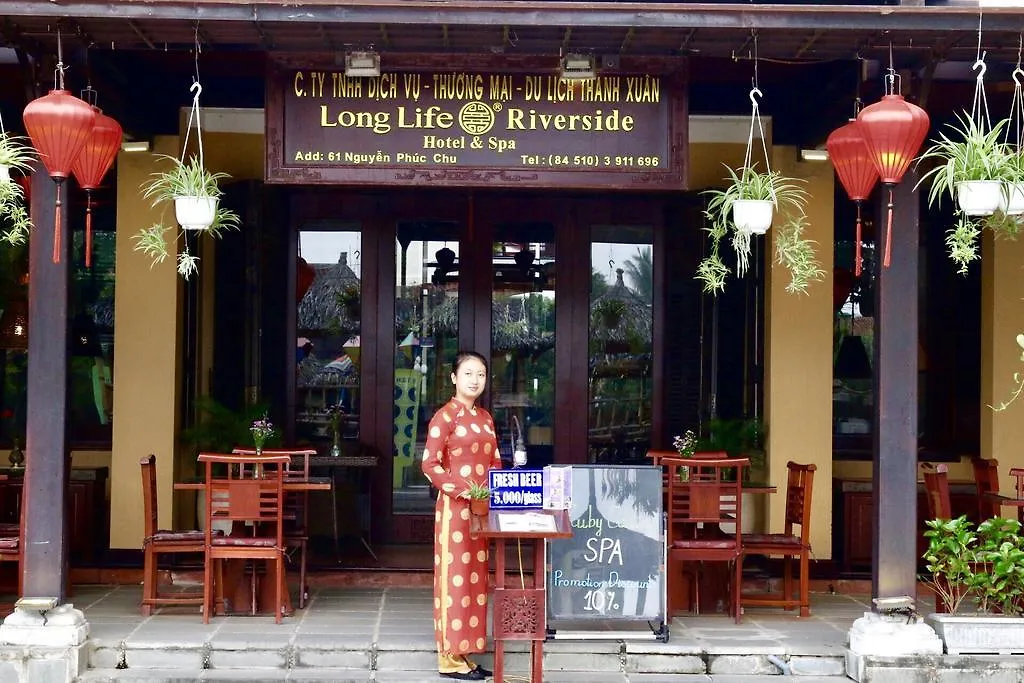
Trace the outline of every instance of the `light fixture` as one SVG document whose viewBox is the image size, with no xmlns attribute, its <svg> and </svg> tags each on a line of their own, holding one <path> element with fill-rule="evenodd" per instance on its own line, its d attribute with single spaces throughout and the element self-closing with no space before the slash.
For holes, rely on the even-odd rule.
<svg viewBox="0 0 1024 683">
<path fill-rule="evenodd" d="M 824 149 L 800 149 L 800 160 L 806 162 L 821 162 L 829 160 L 829 152 Z"/>
<path fill-rule="evenodd" d="M 129 142 L 123 142 L 121 146 L 121 151 L 130 153 L 147 152 L 150 150 L 150 145 L 148 141 L 131 141 Z"/>
<path fill-rule="evenodd" d="M 854 380 L 872 378 L 872 369 L 865 345 L 861 336 L 853 335 L 846 335 L 840 345 L 835 363 L 833 376 L 837 379 Z"/>
<path fill-rule="evenodd" d="M 0 349 L 17 350 L 26 350 L 28 345 L 28 305 L 27 300 L 18 298 L 9 300 L 0 319 Z"/>
<path fill-rule="evenodd" d="M 563 80 L 586 80 L 596 78 L 597 72 L 595 55 L 575 52 L 568 52 L 561 57 L 560 64 L 560 78 Z"/>
<path fill-rule="evenodd" d="M 857 211 L 855 245 L 854 275 L 860 277 L 863 261 L 861 252 L 862 246 L 862 222 L 861 211 L 863 202 L 867 200 L 879 179 L 878 171 L 866 142 L 861 126 L 855 118 L 831 133 L 827 138 L 826 145 L 841 183 L 851 200 L 855 202 Z"/>
<path fill-rule="evenodd" d="M 346 77 L 375 77 L 380 76 L 380 55 L 374 51 L 350 51 L 345 54 L 345 73 Z"/>
</svg>

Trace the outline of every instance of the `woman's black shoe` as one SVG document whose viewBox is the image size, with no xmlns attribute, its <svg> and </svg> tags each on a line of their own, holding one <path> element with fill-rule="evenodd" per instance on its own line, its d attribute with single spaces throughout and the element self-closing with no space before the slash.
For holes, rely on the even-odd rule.
<svg viewBox="0 0 1024 683">
<path fill-rule="evenodd" d="M 442 677 L 460 680 L 474 681 L 485 680 L 486 676 L 481 671 L 479 667 L 466 673 L 459 672 L 441 673 L 438 674 Z"/>
<path fill-rule="evenodd" d="M 474 673 L 478 672 L 482 674 L 485 678 L 493 676 L 493 672 L 489 670 L 478 664 L 473 671 Z"/>
</svg>

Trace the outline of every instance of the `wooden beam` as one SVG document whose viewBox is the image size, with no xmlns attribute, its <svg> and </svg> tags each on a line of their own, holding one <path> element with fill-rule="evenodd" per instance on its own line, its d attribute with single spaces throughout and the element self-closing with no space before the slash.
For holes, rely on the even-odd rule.
<svg viewBox="0 0 1024 683">
<path fill-rule="evenodd" d="M 137 22 L 130 20 L 127 23 L 136 35 L 152 50 L 156 49 L 155 45 L 152 41 L 139 26 Z"/>
<path fill-rule="evenodd" d="M 65 205 L 60 213 L 61 247 L 58 251 L 60 262 L 54 263 L 53 237 L 55 217 L 56 186 L 40 163 L 32 177 L 31 214 L 34 225 L 29 245 L 29 291 L 26 453 L 22 501 L 24 552 L 21 566 L 24 595 L 34 597 L 56 597 L 62 604 L 65 600 L 68 570 L 68 543 L 66 528 L 70 458 L 67 423 L 69 395 L 69 280 L 72 238 L 67 227 L 67 186 L 61 189 Z"/>
<path fill-rule="evenodd" d="M 914 189 L 917 179 L 913 171 L 908 171 L 901 183 L 895 186 L 892 228 L 891 266 L 882 266 L 886 238 L 888 189 L 884 187 L 877 224 L 876 270 L 874 348 L 874 360 L 873 511 L 872 594 L 874 598 L 894 598 L 917 595 L 917 516 L 918 328 L 919 198 Z"/>
</svg>

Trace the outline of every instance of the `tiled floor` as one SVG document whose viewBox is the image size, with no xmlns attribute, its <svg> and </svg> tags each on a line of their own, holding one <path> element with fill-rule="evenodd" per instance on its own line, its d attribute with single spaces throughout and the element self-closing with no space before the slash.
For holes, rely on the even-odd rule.
<svg viewBox="0 0 1024 683">
<path fill-rule="evenodd" d="M 272 617 L 231 616 L 214 618 L 205 626 L 196 607 L 161 608 L 153 617 L 143 618 L 137 610 L 142 588 L 135 586 L 77 586 L 72 603 L 84 611 L 91 628 L 91 639 L 102 642 L 155 643 L 171 639 L 180 645 L 243 638 L 264 640 L 269 643 L 315 640 L 329 635 L 334 643 L 342 639 L 349 648 L 376 645 L 379 650 L 394 647 L 429 650 L 433 648 L 431 591 L 420 588 L 315 588 L 306 607 L 276 625 Z M 841 652 L 851 623 L 870 608 L 867 596 L 813 594 L 811 618 L 803 619 L 780 609 L 747 608 L 741 625 L 722 615 L 679 616 L 670 623 L 670 643 L 678 647 L 681 643 L 709 653 L 766 653 L 815 655 Z"/>
</svg>

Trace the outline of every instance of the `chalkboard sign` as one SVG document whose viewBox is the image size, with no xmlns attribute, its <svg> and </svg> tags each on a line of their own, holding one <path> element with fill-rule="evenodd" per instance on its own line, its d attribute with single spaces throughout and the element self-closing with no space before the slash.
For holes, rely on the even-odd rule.
<svg viewBox="0 0 1024 683">
<path fill-rule="evenodd" d="M 665 540 L 663 514 L 661 469 L 653 466 L 573 466 L 571 513 L 573 538 L 550 540 L 547 545 L 547 603 L 549 621 L 644 621 L 665 624 Z"/>
</svg>

